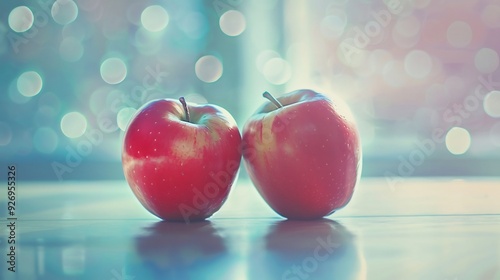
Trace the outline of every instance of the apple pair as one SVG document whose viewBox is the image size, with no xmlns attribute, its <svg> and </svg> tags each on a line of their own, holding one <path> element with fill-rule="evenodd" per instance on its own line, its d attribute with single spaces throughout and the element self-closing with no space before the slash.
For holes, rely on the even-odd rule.
<svg viewBox="0 0 500 280">
<path fill-rule="evenodd" d="M 349 202 L 361 170 L 361 150 L 356 126 L 348 110 L 337 101 L 333 102 L 323 95 L 310 90 L 297 90 L 276 99 L 267 92 L 263 96 L 271 101 L 264 104 L 246 123 L 242 137 L 232 116 L 223 108 L 213 105 L 198 105 L 187 103 L 182 96 L 179 100 L 165 99 L 152 101 L 143 106 L 132 119 L 125 133 L 122 160 L 125 176 L 133 192 L 144 207 L 156 216 L 169 221 L 191 221 L 204 220 L 216 212 L 226 200 L 237 175 L 242 154 L 247 172 L 262 197 L 278 214 L 290 219 L 316 219 L 331 214 Z"/>
</svg>

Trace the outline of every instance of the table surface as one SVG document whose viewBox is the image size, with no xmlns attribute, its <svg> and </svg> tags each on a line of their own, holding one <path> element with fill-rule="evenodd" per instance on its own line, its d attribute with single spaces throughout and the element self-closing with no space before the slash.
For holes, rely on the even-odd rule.
<svg viewBox="0 0 500 280">
<path fill-rule="evenodd" d="M 7 225 L 5 195 L 1 195 L 0 268 L 0 279 L 110 279 L 114 280 L 137 279 L 288 279 L 292 280 L 315 279 L 430 279 L 451 280 L 474 279 L 500 279 L 500 178 L 482 178 L 407 178 L 395 183 L 384 178 L 362 178 L 349 205 L 323 220 L 305 222 L 285 220 L 274 213 L 262 200 L 249 181 L 241 180 L 232 188 L 230 197 L 222 209 L 206 222 L 186 224 L 161 222 L 142 208 L 124 181 L 74 182 L 36 182 L 19 184 L 16 197 L 16 273 L 8 271 L 7 254 L 9 250 L 8 238 L 10 231 Z"/>
</svg>

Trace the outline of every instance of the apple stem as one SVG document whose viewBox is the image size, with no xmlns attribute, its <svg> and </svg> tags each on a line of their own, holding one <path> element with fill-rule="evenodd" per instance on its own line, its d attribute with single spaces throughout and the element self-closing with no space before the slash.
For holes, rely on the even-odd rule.
<svg viewBox="0 0 500 280">
<path fill-rule="evenodd" d="M 266 92 L 268 91 L 264 92 L 262 96 L 267 99 L 271 101 L 277 108 L 282 108 L 283 106 L 275 97 L 268 92 Z"/>
<path fill-rule="evenodd" d="M 188 109 L 187 104 L 184 97 L 180 97 L 179 100 L 183 106 L 183 107 L 185 114 L 185 118 L 187 122 L 190 122 L 190 114 Z"/>
</svg>

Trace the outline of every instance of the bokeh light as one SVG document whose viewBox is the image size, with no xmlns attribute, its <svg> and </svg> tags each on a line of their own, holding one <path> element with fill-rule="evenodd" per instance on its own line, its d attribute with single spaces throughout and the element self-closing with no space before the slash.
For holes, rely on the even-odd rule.
<svg viewBox="0 0 500 280">
<path fill-rule="evenodd" d="M 11 29 L 16 32 L 24 32 L 31 28 L 34 22 L 34 16 L 32 12 L 28 7 L 24 6 L 20 6 L 15 8 L 10 12 L 8 19 L 8 23 Z"/>
<path fill-rule="evenodd" d="M 84 115 L 78 112 L 70 112 L 63 116 L 61 120 L 60 125 L 61 130 L 66 137 L 71 138 L 77 138 L 81 136 L 86 132 L 87 126 L 87 121 Z"/>
<path fill-rule="evenodd" d="M 500 118 L 500 91 L 492 91 L 486 95 L 483 101 L 483 103 L 484 111 L 490 116 L 496 118 Z"/>
<path fill-rule="evenodd" d="M 499 65 L 499 57 L 498 53 L 494 50 L 490 48 L 481 48 L 476 54 L 474 60 L 475 67 L 481 72 L 487 74 L 494 72 L 498 67 Z"/>
<path fill-rule="evenodd" d="M 470 43 L 472 39 L 473 34 L 472 29 L 468 23 L 461 21 L 455 21 L 448 27 L 447 34 L 447 39 L 449 44 L 454 47 L 459 48 L 467 47 Z"/>
<path fill-rule="evenodd" d="M 423 79 L 427 77 L 431 73 L 432 69 L 432 60 L 430 56 L 426 52 L 419 50 L 414 50 L 406 55 L 404 62 L 404 66 L 406 71 L 408 75 L 416 79 Z"/>
<path fill-rule="evenodd" d="M 166 10 L 162 7 L 158 5 L 153 5 L 144 9 L 141 15 L 141 22 L 143 27 L 147 30 L 151 32 L 157 32 L 161 31 L 166 28 L 169 22 L 169 16 Z"/>
<path fill-rule="evenodd" d="M 471 143 L 471 138 L 470 134 L 466 129 L 459 127 L 453 127 L 447 132 L 445 140 L 446 146 L 449 152 L 455 155 L 460 155 L 466 153 L 470 147 Z"/>
<path fill-rule="evenodd" d="M 54 2 L 54 3 L 51 10 L 51 14 L 55 22 L 62 25 L 66 25 L 72 22 L 77 18 L 78 14 L 78 7 L 74 1 L 70 0 L 58 0 Z"/>
<path fill-rule="evenodd" d="M 263 50 L 257 55 L 256 62 L 256 66 L 258 70 L 262 72 L 266 63 L 271 59 L 276 58 L 280 58 L 280 54 L 277 52 L 273 50 Z"/>
<path fill-rule="evenodd" d="M 60 51 L 61 58 L 62 58 L 66 61 L 71 62 L 75 62 L 81 59 L 82 55 L 83 55 L 84 49 L 82 43 L 77 39 L 73 37 L 68 37 L 63 39 L 60 45 L 59 51 Z"/>
<path fill-rule="evenodd" d="M 226 35 L 231 36 L 237 36 L 239 35 L 245 30 L 246 26 L 246 21 L 244 16 L 241 12 L 234 10 L 230 10 L 226 12 L 220 17 L 219 24 L 221 29 Z"/>
<path fill-rule="evenodd" d="M 481 19 L 483 23 L 487 26 L 491 28 L 499 28 L 500 26 L 500 5 L 496 4 L 489 4 L 484 7 L 481 14 Z"/>
<path fill-rule="evenodd" d="M 272 84 L 279 85 L 283 84 L 289 81 L 291 77 L 292 72 L 289 63 L 285 60 L 281 58 L 272 58 L 266 62 L 263 68 L 262 72 L 267 81 Z"/>
<path fill-rule="evenodd" d="M 119 58 L 113 57 L 115 58 L 109 58 L 104 61 L 101 65 L 100 70 L 101 76 L 104 81 L 109 84 L 117 84 L 122 82 L 126 78 L 127 74 L 127 67 L 123 60 Z"/>
<path fill-rule="evenodd" d="M 10 127 L 7 123 L 1 122 L 0 123 L 0 146 L 4 146 L 8 145 L 11 141 L 12 137 L 12 131 Z"/>
<path fill-rule="evenodd" d="M 134 115 L 136 113 L 137 109 L 129 107 L 125 107 L 127 108 L 122 108 L 117 114 L 117 123 L 119 128 L 123 131 L 125 131 L 131 119 Z"/>
<path fill-rule="evenodd" d="M 57 133 L 51 128 L 49 127 L 41 127 L 36 130 L 36 131 L 33 137 L 33 143 L 36 150 L 41 153 L 48 154 L 49 154 L 55 151 L 58 145 L 59 141 Z"/>
<path fill-rule="evenodd" d="M 41 90 L 43 85 L 43 82 L 41 77 L 37 72 L 33 71 L 27 71 L 29 72 L 25 72 L 18 77 L 17 82 L 17 88 L 18 90 L 23 96 L 30 97 L 37 95 Z"/>
<path fill-rule="evenodd" d="M 223 66 L 221 61 L 217 57 L 210 55 L 201 57 L 196 63 L 195 66 L 195 72 L 197 77 L 202 81 L 207 83 L 211 83 L 217 81 L 222 76 L 223 70 Z"/>
</svg>

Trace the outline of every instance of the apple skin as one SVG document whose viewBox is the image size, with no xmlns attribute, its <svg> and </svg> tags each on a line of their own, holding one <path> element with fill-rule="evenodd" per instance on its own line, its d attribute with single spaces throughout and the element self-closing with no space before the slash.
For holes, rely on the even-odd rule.
<svg viewBox="0 0 500 280">
<path fill-rule="evenodd" d="M 265 102 L 247 122 L 243 130 L 243 154 L 245 167 L 257 190 L 271 208 L 283 217 L 302 220 L 322 218 L 345 206 L 350 201 L 361 172 L 361 148 L 357 129 L 349 110 L 341 103 L 335 103 L 323 95 L 310 90 L 298 90 L 277 98 L 284 105 L 280 109 L 270 102 Z"/>
<path fill-rule="evenodd" d="M 171 99 L 152 100 L 144 105 L 131 120 L 125 133 L 122 152 L 122 161 L 125 177 L 133 192 L 143 206 L 153 214 L 166 221 L 197 221 L 206 219 L 216 212 L 223 205 L 236 178 L 241 160 L 241 136 L 235 121 L 231 115 L 224 109 L 215 105 L 204 105 L 186 104 L 190 114 L 190 122 L 186 121 L 186 114 L 182 105 L 179 101 Z"/>
</svg>

